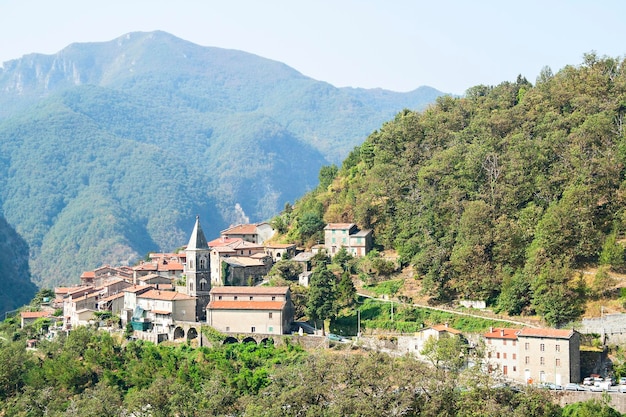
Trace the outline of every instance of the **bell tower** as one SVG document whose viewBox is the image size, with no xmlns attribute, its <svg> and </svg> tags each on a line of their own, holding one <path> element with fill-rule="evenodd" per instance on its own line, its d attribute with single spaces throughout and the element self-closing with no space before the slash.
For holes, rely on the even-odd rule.
<svg viewBox="0 0 626 417">
<path fill-rule="evenodd" d="M 186 260 L 185 269 L 187 294 L 192 297 L 196 297 L 196 321 L 202 321 L 206 320 L 206 308 L 209 302 L 210 298 L 211 281 L 210 276 L 210 249 L 199 222 L 199 216 L 196 216 L 196 221 L 186 249 Z"/>
</svg>

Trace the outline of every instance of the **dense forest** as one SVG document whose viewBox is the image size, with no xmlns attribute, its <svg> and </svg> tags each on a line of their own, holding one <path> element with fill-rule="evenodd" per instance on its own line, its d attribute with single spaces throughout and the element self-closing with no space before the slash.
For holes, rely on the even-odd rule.
<svg viewBox="0 0 626 417">
<path fill-rule="evenodd" d="M 8 224 L 4 218 L 0 216 L 0 276 L 2 280 L 2 285 L 0 285 L 0 314 L 19 308 L 28 303 L 36 293 L 37 289 L 31 278 L 28 261 L 28 246 L 22 237 L 18 235 L 14 229 Z M 1 320 L 5 316 L 0 316 Z"/>
<path fill-rule="evenodd" d="M 550 391 L 530 388 L 523 390 L 512 389 L 473 369 L 462 371 L 443 362 L 437 367 L 407 357 L 395 358 L 381 353 L 334 350 L 305 351 L 289 343 L 282 346 L 247 344 L 220 344 L 219 334 L 209 333 L 215 343 L 214 347 L 192 347 L 188 344 L 156 345 L 139 341 L 121 341 L 119 337 L 86 327 L 79 327 L 52 340 L 42 340 L 36 350 L 26 350 L 25 338 L 39 329 L 37 325 L 19 331 L 5 320 L 1 329 L 15 340 L 0 339 L 0 414 L 4 416 L 53 417 L 60 416 L 100 417 L 129 416 L 273 416 L 500 416 L 505 415 L 530 417 L 589 416 L 612 417 L 621 415 L 608 405 L 608 399 L 597 399 L 560 407 L 553 399 Z"/>
<path fill-rule="evenodd" d="M 585 298 L 602 296 L 611 286 L 610 272 L 623 272 L 625 265 L 623 239 L 626 228 L 624 205 L 625 191 L 626 138 L 623 124 L 626 113 L 626 64 L 621 60 L 588 53 L 580 66 L 567 66 L 555 74 L 544 67 L 534 86 L 520 75 L 515 82 L 505 82 L 495 87 L 474 86 L 462 98 L 442 97 L 424 112 L 403 111 L 368 137 L 364 143 L 353 150 L 340 167 L 326 166 L 319 172 L 320 185 L 271 221 L 283 233 L 284 239 L 310 245 L 324 238 L 321 230 L 326 222 L 352 222 L 363 228 L 372 228 L 378 250 L 396 250 L 402 265 L 412 267 L 425 293 L 436 303 L 457 299 L 480 299 L 509 314 L 540 314 L 550 325 L 560 326 L 582 315 Z M 590 265 L 600 267 L 593 281 L 584 280 L 579 270 Z"/>
<path fill-rule="evenodd" d="M 53 55 L 32 54 L 2 64 L 0 73 L 0 212 L 30 246 L 32 280 L 42 287 L 78 282 L 81 272 L 107 264 L 117 265 L 135 262 L 151 251 L 170 251 L 185 244 L 196 214 L 201 216 L 206 233 L 215 237 L 231 224 L 265 221 L 280 211 L 285 201 L 292 201 L 316 186 L 316 174 L 322 165 L 340 162 L 357 143 L 403 108 L 422 109 L 443 93 L 425 86 L 408 93 L 335 87 L 307 77 L 287 65 L 244 52 L 196 45 L 163 32 L 132 33 L 108 42 L 73 44 Z"/>
</svg>

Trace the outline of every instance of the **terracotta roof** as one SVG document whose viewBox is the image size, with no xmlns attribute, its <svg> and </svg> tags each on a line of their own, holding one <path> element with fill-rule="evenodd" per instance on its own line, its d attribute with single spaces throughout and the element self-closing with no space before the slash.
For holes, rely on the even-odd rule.
<svg viewBox="0 0 626 417">
<path fill-rule="evenodd" d="M 95 278 L 95 272 L 93 271 L 85 271 L 81 274 L 81 278 Z"/>
<path fill-rule="evenodd" d="M 174 291 L 168 291 L 154 290 L 154 289 L 137 296 L 140 298 L 145 298 L 163 300 L 167 301 L 176 300 L 183 300 L 191 299 L 195 298 L 182 293 Z"/>
<path fill-rule="evenodd" d="M 574 333 L 574 331 L 570 329 L 563 329 L 541 328 L 524 328 L 518 332 L 518 336 L 529 337 L 548 338 L 552 338 L 567 339 L 571 338 Z"/>
<path fill-rule="evenodd" d="M 484 338 L 499 339 L 509 339 L 516 340 L 519 329 L 505 328 L 493 328 L 491 331 L 484 334 Z"/>
<path fill-rule="evenodd" d="M 256 234 L 257 230 L 257 225 L 255 224 L 239 224 L 241 225 L 234 226 L 228 229 L 222 231 L 221 234 Z"/>
<path fill-rule="evenodd" d="M 146 271 L 157 270 L 158 266 L 159 265 L 155 262 L 145 262 L 141 264 L 134 267 L 133 269 L 137 271 L 148 270 Z"/>
<path fill-rule="evenodd" d="M 225 246 L 231 243 L 242 240 L 242 238 L 234 238 L 227 236 L 222 236 L 220 237 L 215 239 L 209 242 L 208 241 L 208 246 L 213 248 L 214 247 L 218 247 Z"/>
<path fill-rule="evenodd" d="M 148 291 L 154 288 L 154 287 L 147 285 L 135 285 L 124 289 L 124 292 L 139 293 Z"/>
<path fill-rule="evenodd" d="M 237 295 L 242 294 L 249 295 L 253 295 L 257 294 L 262 295 L 271 295 L 275 294 L 280 295 L 285 295 L 289 290 L 289 286 L 278 286 L 274 287 L 270 286 L 257 286 L 253 287 L 245 286 L 219 286 L 217 287 L 213 287 L 210 291 L 211 294 L 233 294 Z"/>
<path fill-rule="evenodd" d="M 221 258 L 222 262 L 225 262 L 230 265 L 237 267 L 256 267 L 266 265 L 262 261 L 255 257 L 249 256 L 251 257 L 241 256 L 234 256 L 230 257 Z M 265 257 L 266 255 L 262 256 Z"/>
<path fill-rule="evenodd" d="M 33 312 L 21 312 L 20 314 L 22 318 L 28 319 L 53 316 L 52 315 L 52 313 L 47 311 L 37 311 Z"/>
<path fill-rule="evenodd" d="M 290 243 L 264 243 L 264 246 L 267 248 L 279 248 L 277 249 L 294 247 L 296 246 L 296 244 Z"/>
<path fill-rule="evenodd" d="M 161 271 L 175 271 L 179 270 L 182 271 L 184 266 L 180 263 L 176 262 L 168 262 L 166 263 L 160 263 L 158 266 L 158 270 Z"/>
<path fill-rule="evenodd" d="M 228 301 L 218 300 L 209 302 L 207 308 L 216 310 L 220 309 L 223 310 L 282 310 L 286 303 L 285 301 Z"/>
<path fill-rule="evenodd" d="M 68 293 L 76 287 L 55 287 L 54 292 L 57 294 L 66 294 Z"/>
<path fill-rule="evenodd" d="M 124 293 L 122 292 L 118 292 L 120 293 L 117 293 L 108 297 L 101 299 L 100 302 L 107 302 L 115 299 L 124 297 Z"/>
<path fill-rule="evenodd" d="M 171 312 L 163 310 L 151 310 L 151 312 L 155 314 L 168 315 L 172 314 Z"/>
<path fill-rule="evenodd" d="M 324 229 L 327 230 L 343 230 L 350 229 L 356 225 L 353 223 L 330 223 L 326 225 Z"/>
<path fill-rule="evenodd" d="M 430 327 L 435 330 L 440 332 L 445 331 L 454 334 L 460 334 L 462 333 L 458 330 L 450 327 L 444 324 L 440 324 L 442 325 L 435 325 Z"/>
</svg>

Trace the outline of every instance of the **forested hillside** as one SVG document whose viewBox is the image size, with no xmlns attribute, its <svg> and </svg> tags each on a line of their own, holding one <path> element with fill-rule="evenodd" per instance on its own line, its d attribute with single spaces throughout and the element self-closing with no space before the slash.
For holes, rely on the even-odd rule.
<svg viewBox="0 0 626 417">
<path fill-rule="evenodd" d="M 2 320 L 4 313 L 18 308 L 29 302 L 34 297 L 36 290 L 36 286 L 32 283 L 28 262 L 28 246 L 22 237 L 17 234 L 13 228 L 8 224 L 4 218 L 0 217 L 0 312 Z"/>
<path fill-rule="evenodd" d="M 442 93 L 426 86 L 409 93 L 341 88 L 308 78 L 283 64 L 240 51 L 198 46 L 163 32 L 130 33 L 107 43 L 74 44 L 53 55 L 32 54 L 3 64 L 0 70 L 0 206 L 8 222 L 27 240 L 31 250 L 31 268 L 35 282 L 48 287 L 64 282 L 77 282 L 81 272 L 106 264 L 132 263 L 150 251 L 169 251 L 184 244 L 198 213 L 209 236 L 235 223 L 264 221 L 316 185 L 316 174 L 322 165 L 340 161 L 372 131 L 403 108 L 422 109 Z"/>
<path fill-rule="evenodd" d="M 436 301 L 456 299 L 482 299 L 510 314 L 539 313 L 551 325 L 561 325 L 581 315 L 585 298 L 598 296 L 611 285 L 607 272 L 624 270 L 624 249 L 621 243 L 626 231 L 626 219 L 624 210 L 626 145 L 624 122 L 626 111 L 626 65 L 621 60 L 589 53 L 580 66 L 567 66 L 555 74 L 546 67 L 533 85 L 521 76 L 514 82 L 505 82 L 495 87 L 475 86 L 462 98 L 442 97 L 425 112 L 404 111 L 371 135 L 345 159 L 339 170 L 329 166 L 320 172 L 321 185 L 273 220 L 290 238 L 311 244 L 320 239 L 324 222 L 353 222 L 364 228 L 373 228 L 378 249 L 396 249 L 403 265 L 412 265 L 424 290 Z M 583 280 L 578 270 L 586 265 L 601 265 L 592 285 Z"/>
</svg>

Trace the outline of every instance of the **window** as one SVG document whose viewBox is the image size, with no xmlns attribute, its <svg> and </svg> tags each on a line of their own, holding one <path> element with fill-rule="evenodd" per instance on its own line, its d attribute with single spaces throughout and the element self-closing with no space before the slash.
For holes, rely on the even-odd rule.
<svg viewBox="0 0 626 417">
<path fill-rule="evenodd" d="M 229 332 L 230 331 L 230 327 L 228 325 L 226 328 L 226 332 Z"/>
<path fill-rule="evenodd" d="M 516 372 L 516 366 L 513 366 L 513 372 Z"/>
<path fill-rule="evenodd" d="M 516 353 L 513 353 L 512 355 L 512 359 L 515 360 L 516 360 Z"/>
<path fill-rule="evenodd" d="M 255 333 L 255 328 L 253 325 L 251 328 L 251 333 Z"/>
<path fill-rule="evenodd" d="M 487 354 L 488 358 L 491 358 L 491 352 L 488 352 Z"/>
<path fill-rule="evenodd" d="M 500 354 L 498 351 L 496 354 L 496 358 L 499 359 L 500 359 Z"/>
<path fill-rule="evenodd" d="M 191 258 L 189 262 L 190 266 L 190 269 L 193 269 L 194 267 L 193 259 L 192 261 Z"/>
<path fill-rule="evenodd" d="M 525 344 L 525 350 L 529 350 L 529 344 L 527 341 Z"/>
<path fill-rule="evenodd" d="M 516 342 L 514 339 L 512 342 L 513 347 L 514 346 L 516 346 Z"/>
<path fill-rule="evenodd" d="M 222 295 L 218 296 L 218 300 L 222 300 L 222 296 L 220 296 Z"/>
<path fill-rule="evenodd" d="M 507 345 L 507 341 L 505 338 L 503 341 L 503 345 L 506 346 Z"/>
<path fill-rule="evenodd" d="M 503 359 L 507 359 L 507 354 L 505 353 L 503 353 Z"/>
<path fill-rule="evenodd" d="M 253 300 L 253 296 L 251 296 L 250 295 L 249 300 Z"/>
<path fill-rule="evenodd" d="M 540 357 L 540 365 L 545 365 L 545 359 L 544 357 Z"/>
<path fill-rule="evenodd" d="M 526 356 L 525 359 L 525 364 L 529 364 L 530 363 L 529 356 Z"/>
<path fill-rule="evenodd" d="M 234 300 L 238 300 L 238 296 L 234 296 Z"/>
<path fill-rule="evenodd" d="M 558 344 L 556 344 L 555 347 L 556 352 L 560 352 L 560 345 Z"/>
<path fill-rule="evenodd" d="M 271 298 L 272 301 L 275 301 L 276 299 L 275 295 L 274 297 L 273 295 Z"/>
<path fill-rule="evenodd" d="M 269 312 L 269 319 L 272 319 L 273 317 L 273 313 L 271 312 Z"/>
<path fill-rule="evenodd" d="M 487 343 L 490 344 L 492 343 L 492 340 L 490 339 L 488 339 Z"/>
<path fill-rule="evenodd" d="M 540 344 L 540 351 L 543 351 L 541 352 L 545 351 L 545 344 L 541 343 L 543 344 Z"/>
<path fill-rule="evenodd" d="M 557 358 L 555 364 L 556 367 L 560 367 L 561 365 L 561 363 L 560 358 Z"/>
</svg>

